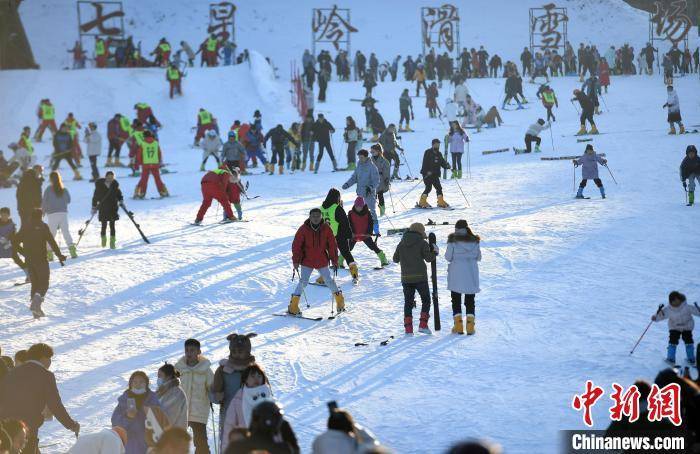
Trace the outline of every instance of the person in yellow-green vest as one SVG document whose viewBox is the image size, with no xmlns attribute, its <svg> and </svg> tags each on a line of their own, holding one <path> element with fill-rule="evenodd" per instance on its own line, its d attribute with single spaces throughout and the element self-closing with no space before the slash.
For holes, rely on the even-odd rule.
<svg viewBox="0 0 700 454">
<path fill-rule="evenodd" d="M 176 91 L 181 97 L 182 93 L 181 83 L 183 75 L 181 71 L 178 68 L 178 67 L 171 63 L 166 72 L 166 79 L 169 83 L 170 87 L 170 91 L 169 96 L 172 100 Z"/>
<path fill-rule="evenodd" d="M 67 117 L 62 124 L 68 126 L 71 139 L 73 142 L 72 148 L 73 152 L 73 158 L 77 166 L 81 167 L 80 161 L 82 157 L 82 152 L 79 141 L 77 137 L 78 135 L 77 130 L 83 128 L 74 116 L 72 112 L 67 115 Z"/>
<path fill-rule="evenodd" d="M 204 136 L 207 131 L 212 129 L 219 133 L 218 125 L 216 119 L 210 112 L 203 108 L 200 108 L 197 115 L 197 130 L 196 135 L 194 141 L 194 146 L 199 146 L 199 142 Z"/>
<path fill-rule="evenodd" d="M 167 66 L 169 62 L 171 51 L 171 46 L 165 38 L 161 38 L 158 45 L 150 55 L 155 55 L 155 65 L 164 67 Z"/>
<path fill-rule="evenodd" d="M 130 159 L 129 166 L 132 170 L 132 176 L 134 176 L 137 170 L 136 161 L 136 157 L 138 153 L 139 148 L 143 140 L 144 136 L 145 129 L 142 123 L 138 119 L 134 119 L 131 125 L 130 130 L 128 142 L 129 152 L 129 157 Z"/>
<path fill-rule="evenodd" d="M 34 141 L 41 142 L 44 131 L 47 127 L 51 130 L 52 136 L 56 134 L 57 130 L 57 126 L 55 120 L 55 109 L 50 100 L 48 99 L 42 99 L 38 108 L 37 115 L 40 120 L 40 125 L 34 135 Z"/>
<path fill-rule="evenodd" d="M 96 68 L 106 68 L 107 66 L 108 51 L 106 42 L 100 37 L 96 37 L 94 50 L 95 64 Z"/>
<path fill-rule="evenodd" d="M 558 101 L 554 91 L 549 85 L 545 84 L 539 88 L 537 93 L 537 97 L 541 99 L 543 105 L 547 111 L 547 121 L 557 121 L 551 109 L 556 106 L 558 109 Z"/>
<path fill-rule="evenodd" d="M 209 67 L 213 67 L 218 65 L 218 51 L 220 47 L 221 43 L 218 39 L 215 34 L 211 34 L 202 44 L 199 49 L 203 52 L 204 61 Z"/>
<path fill-rule="evenodd" d="M 135 168 L 141 167 L 141 178 L 135 189 L 134 199 L 142 199 L 146 196 L 149 175 L 153 175 L 157 189 L 161 197 L 168 197 L 169 195 L 167 188 L 163 183 L 160 176 L 160 167 L 162 163 L 162 151 L 160 146 L 149 129 L 143 132 L 143 138 L 137 150 Z"/>
</svg>

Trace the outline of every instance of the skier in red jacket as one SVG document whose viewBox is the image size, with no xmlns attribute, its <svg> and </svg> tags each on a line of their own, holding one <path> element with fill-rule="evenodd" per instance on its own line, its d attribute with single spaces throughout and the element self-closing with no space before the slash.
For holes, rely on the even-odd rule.
<svg viewBox="0 0 700 454">
<path fill-rule="evenodd" d="M 292 246 L 292 255 L 293 267 L 300 274 L 299 282 L 292 296 L 288 308 L 288 313 L 294 315 L 302 315 L 299 306 L 300 296 L 307 284 L 314 269 L 318 270 L 327 285 L 333 293 L 335 299 L 337 312 L 345 311 L 344 297 L 331 276 L 329 265 L 337 271 L 338 254 L 336 241 L 330 226 L 323 222 L 322 211 L 318 208 L 314 208 L 309 212 L 309 217 L 297 231 Z"/>
<path fill-rule="evenodd" d="M 223 208 L 225 217 L 223 222 L 230 222 L 236 220 L 231 207 L 230 199 L 233 194 L 230 187 L 236 184 L 233 175 L 224 165 L 217 169 L 207 172 L 201 180 L 201 188 L 203 200 L 195 219 L 194 224 L 200 225 L 213 200 L 217 200 Z"/>
</svg>

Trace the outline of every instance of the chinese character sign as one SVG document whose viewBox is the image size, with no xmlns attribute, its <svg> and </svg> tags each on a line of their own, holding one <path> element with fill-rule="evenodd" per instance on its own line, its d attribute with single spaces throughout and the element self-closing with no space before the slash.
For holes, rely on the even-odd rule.
<svg viewBox="0 0 700 454">
<path fill-rule="evenodd" d="M 123 36 L 124 30 L 123 20 L 124 16 L 121 2 L 107 1 L 109 2 L 101 2 L 77 1 L 79 28 L 80 35 L 115 37 Z"/>
<path fill-rule="evenodd" d="M 213 34 L 222 41 L 225 41 L 235 37 L 235 25 L 234 16 L 236 9 L 235 5 L 229 2 L 222 2 L 220 3 L 210 4 L 209 25 L 207 30 L 209 34 Z"/>
<path fill-rule="evenodd" d="M 530 39 L 532 48 L 547 49 L 556 49 L 565 46 L 566 40 L 568 21 L 568 16 L 565 8 L 557 8 L 555 4 L 551 3 L 545 5 L 541 8 L 530 8 Z"/>
<path fill-rule="evenodd" d="M 692 26 L 692 22 L 690 18 L 687 14 L 687 0 L 667 0 L 665 1 L 658 1 L 654 2 L 654 11 L 651 16 L 650 20 L 654 27 L 654 32 L 656 36 L 662 39 L 666 39 L 676 46 L 686 38 Z"/>
<path fill-rule="evenodd" d="M 350 9 L 341 9 L 334 5 L 333 8 L 314 8 L 312 14 L 312 31 L 314 50 L 316 43 L 331 43 L 337 51 L 340 49 L 340 44 L 346 44 L 346 50 L 349 50 L 350 38 L 350 34 L 359 31 L 350 24 Z"/>
<path fill-rule="evenodd" d="M 423 51 L 425 54 L 427 49 L 434 48 L 438 51 L 445 51 L 452 53 L 459 50 L 459 28 L 460 20 L 457 8 L 452 5 L 446 4 L 439 7 L 422 7 L 421 12 Z"/>
</svg>

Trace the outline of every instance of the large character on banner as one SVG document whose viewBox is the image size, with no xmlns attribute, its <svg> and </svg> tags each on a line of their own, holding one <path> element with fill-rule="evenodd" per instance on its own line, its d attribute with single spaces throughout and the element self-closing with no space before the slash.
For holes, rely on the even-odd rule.
<svg viewBox="0 0 700 454">
<path fill-rule="evenodd" d="M 439 7 L 425 7 L 421 9 L 422 15 L 421 19 L 422 27 L 423 53 L 425 54 L 427 49 L 431 49 L 435 48 L 438 52 L 445 51 L 452 54 L 459 49 L 459 19 L 458 9 L 452 5 L 446 4 Z"/>
<path fill-rule="evenodd" d="M 350 33 L 358 32 L 358 30 L 350 24 L 350 9 L 341 9 L 334 5 L 333 8 L 315 8 L 312 12 L 312 31 L 313 41 L 312 43 L 315 54 L 316 43 L 331 43 L 336 51 L 340 50 L 340 44 L 345 44 L 348 54 L 350 51 Z"/>
</svg>

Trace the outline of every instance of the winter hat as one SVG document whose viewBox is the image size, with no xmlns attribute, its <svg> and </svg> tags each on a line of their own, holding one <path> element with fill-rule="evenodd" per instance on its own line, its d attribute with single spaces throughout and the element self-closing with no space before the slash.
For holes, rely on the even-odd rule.
<svg viewBox="0 0 700 454">
<path fill-rule="evenodd" d="M 244 334 L 239 334 L 233 333 L 226 338 L 229 342 L 230 361 L 237 365 L 245 365 L 249 363 L 252 357 L 251 352 L 252 348 L 250 339 L 258 335 L 254 333 Z"/>
<path fill-rule="evenodd" d="M 587 144 L 585 149 L 586 153 L 588 151 L 592 151 L 594 150 L 592 144 Z"/>
<path fill-rule="evenodd" d="M 113 428 L 112 426 L 112 431 L 116 433 L 120 438 L 121 440 L 123 445 L 125 446 L 127 445 L 128 437 L 126 430 L 123 427 L 119 426 L 114 426 Z"/>
<path fill-rule="evenodd" d="M 433 138 L 431 143 L 433 144 L 437 143 L 441 143 L 441 141 L 439 139 L 435 138 Z"/>
<path fill-rule="evenodd" d="M 383 152 L 383 148 L 381 144 L 382 143 L 376 143 L 370 146 L 371 149 L 374 150 L 381 152 Z"/>
<path fill-rule="evenodd" d="M 235 138 L 237 134 L 236 133 L 235 131 L 229 131 L 228 136 L 230 138 Z"/>
<path fill-rule="evenodd" d="M 427 238 L 424 225 L 421 223 L 414 223 L 409 227 L 409 231 L 412 232 L 420 233 L 421 234 L 423 238 Z"/>
<path fill-rule="evenodd" d="M 545 120 L 541 118 L 537 120 L 537 123 L 541 125 L 544 125 L 545 124 Z"/>
<path fill-rule="evenodd" d="M 368 155 L 368 151 L 364 149 L 362 149 L 357 152 L 358 156 L 363 156 L 367 157 Z"/>
<path fill-rule="evenodd" d="M 695 146 L 693 145 L 688 145 L 686 149 L 686 155 L 690 154 L 692 152 L 696 154 L 697 156 L 697 150 Z"/>
<path fill-rule="evenodd" d="M 216 136 L 216 131 L 212 129 L 207 131 L 207 135 L 212 137 Z"/>
<path fill-rule="evenodd" d="M 364 198 L 362 196 L 358 196 L 355 200 L 354 205 L 354 207 L 361 209 L 362 208 L 366 205 Z"/>
</svg>

